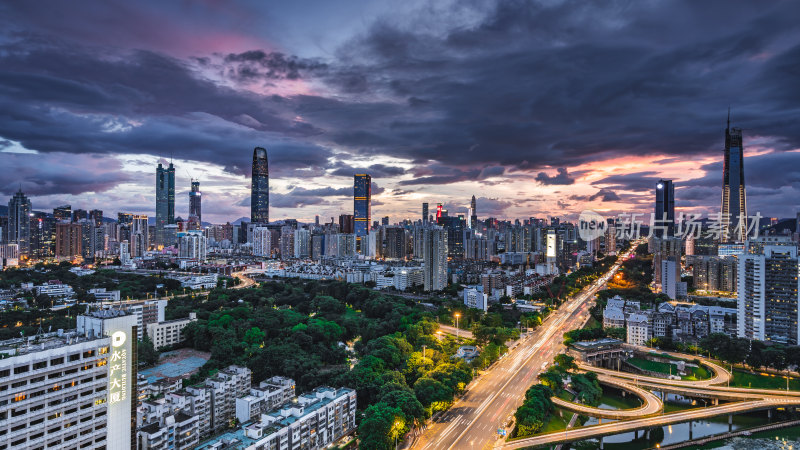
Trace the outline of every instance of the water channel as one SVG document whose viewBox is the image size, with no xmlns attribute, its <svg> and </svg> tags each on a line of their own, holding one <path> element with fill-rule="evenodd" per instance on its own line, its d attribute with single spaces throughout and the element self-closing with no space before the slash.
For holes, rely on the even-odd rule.
<svg viewBox="0 0 800 450">
<path fill-rule="evenodd" d="M 716 417 L 685 423 L 671 425 L 651 430 L 649 440 L 643 431 L 623 433 L 602 438 L 605 450 L 633 450 L 646 449 L 673 444 L 690 440 L 690 426 L 692 439 L 729 432 L 728 415 Z M 777 430 L 716 442 L 700 448 L 741 449 L 763 450 L 772 449 L 800 449 L 800 426 L 781 430 Z M 599 407 L 606 409 L 621 409 L 634 408 L 642 404 L 638 398 L 628 393 L 624 396 L 619 390 L 604 386 L 604 393 Z M 754 427 L 771 423 L 766 411 L 733 415 L 732 430 Z M 665 413 L 706 406 L 704 401 L 687 398 L 674 394 L 665 394 Z M 583 450 L 600 449 L 599 439 L 592 439 L 571 444 L 569 448 Z M 784 413 L 774 411 L 772 421 L 784 420 L 788 418 Z M 583 426 L 598 424 L 598 418 L 589 418 Z M 613 420 L 603 419 L 602 423 L 614 422 Z"/>
</svg>

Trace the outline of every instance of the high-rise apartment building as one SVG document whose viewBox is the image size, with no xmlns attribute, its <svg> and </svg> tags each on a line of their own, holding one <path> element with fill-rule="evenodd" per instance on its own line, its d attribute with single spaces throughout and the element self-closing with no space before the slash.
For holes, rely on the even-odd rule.
<svg viewBox="0 0 800 450">
<path fill-rule="evenodd" d="M 18 245 L 19 256 L 28 256 L 30 253 L 31 223 L 30 218 L 32 211 L 32 205 L 30 200 L 26 196 L 20 189 L 11 199 L 8 204 L 8 229 L 6 243 Z"/>
<path fill-rule="evenodd" d="M 738 336 L 749 339 L 762 340 L 791 345 L 798 345 L 798 337 L 800 333 L 800 270 L 796 245 L 781 245 L 765 244 L 756 252 L 739 255 L 738 270 Z"/>
<path fill-rule="evenodd" d="M 90 211 L 89 210 L 88 218 L 93 222 L 94 226 L 99 227 L 103 226 L 103 211 L 98 209 L 94 209 Z"/>
<path fill-rule="evenodd" d="M 55 235 L 55 257 L 60 258 L 71 259 L 82 254 L 82 226 L 78 223 L 57 223 Z"/>
<path fill-rule="evenodd" d="M 0 352 L 8 355 L 0 360 L 0 383 L 4 388 L 0 394 L 0 429 L 4 432 L 0 442 L 5 449 L 14 450 L 43 448 L 62 449 L 130 449 L 135 441 L 135 426 L 136 370 L 136 326 L 135 317 L 116 310 L 91 312 L 77 317 L 77 330 L 52 332 L 0 342 Z"/>
<path fill-rule="evenodd" d="M 207 250 L 207 240 L 203 233 L 199 231 L 189 231 L 179 237 L 179 258 L 184 259 L 196 260 L 201 262 L 206 260 Z"/>
<path fill-rule="evenodd" d="M 745 220 L 747 215 L 745 182 L 743 164 L 743 145 L 742 130 L 738 128 L 730 128 L 730 112 L 728 118 L 728 124 L 725 131 L 725 140 L 723 174 L 723 187 L 721 208 L 723 231 L 721 238 L 721 242 L 736 241 L 742 241 L 746 239 L 747 227 Z"/>
<path fill-rule="evenodd" d="M 31 217 L 31 238 L 30 249 L 31 257 L 37 259 L 53 258 L 55 254 L 55 227 L 57 222 L 55 218 L 49 217 L 43 213 L 33 213 Z"/>
<path fill-rule="evenodd" d="M 65 221 L 72 221 L 72 210 L 71 205 L 63 205 L 58 207 L 54 208 L 53 212 L 53 216 L 57 222 Z"/>
<path fill-rule="evenodd" d="M 148 216 L 144 215 L 133 215 L 131 219 L 130 233 L 131 237 L 130 242 L 131 257 L 143 257 L 149 248 L 149 235 Z"/>
<path fill-rule="evenodd" d="M 353 233 L 359 238 L 367 236 L 369 231 L 371 216 L 371 176 L 367 174 L 354 174 L 354 226 Z"/>
<path fill-rule="evenodd" d="M 255 227 L 253 230 L 253 255 L 267 257 L 271 256 L 272 241 L 270 228 L 264 227 Z"/>
<path fill-rule="evenodd" d="M 258 224 L 267 224 L 269 221 L 269 176 L 267 150 L 261 147 L 256 147 L 253 152 L 251 188 L 251 222 Z"/>
<path fill-rule="evenodd" d="M 656 183 L 655 196 L 656 196 L 654 218 L 654 235 L 658 237 L 670 236 L 674 235 L 675 218 L 674 211 L 674 185 L 672 180 L 667 180 L 661 179 Z"/>
<path fill-rule="evenodd" d="M 423 231 L 423 239 L 424 291 L 438 291 L 447 288 L 448 242 L 448 232 L 443 227 L 435 226 L 428 226 Z"/>
<path fill-rule="evenodd" d="M 201 194 L 199 181 L 192 179 L 191 182 L 191 190 L 189 194 L 190 204 L 190 209 L 189 211 L 190 217 L 196 217 L 198 221 L 202 226 Z"/>
<path fill-rule="evenodd" d="M 156 173 L 156 206 L 155 245 L 165 246 L 167 240 L 164 234 L 164 226 L 171 224 L 175 224 L 175 170 L 172 163 L 169 164 L 168 168 L 164 168 L 159 162 Z"/>
<path fill-rule="evenodd" d="M 341 233 L 352 234 L 354 233 L 355 222 L 354 219 L 354 215 L 346 214 L 341 214 L 339 217 L 339 229 Z"/>
</svg>

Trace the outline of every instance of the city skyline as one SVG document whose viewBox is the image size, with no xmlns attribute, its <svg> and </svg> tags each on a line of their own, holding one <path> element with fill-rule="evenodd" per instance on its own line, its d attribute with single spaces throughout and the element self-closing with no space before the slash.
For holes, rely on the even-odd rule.
<svg viewBox="0 0 800 450">
<path fill-rule="evenodd" d="M 117 210 L 153 215 L 152 166 L 172 160 L 176 167 L 176 216 L 188 217 L 189 172 L 204 184 L 204 221 L 217 223 L 249 216 L 249 149 L 261 145 L 271 152 L 271 218 L 335 217 L 350 210 L 352 174 L 371 173 L 374 217 L 417 218 L 421 202 L 442 203 L 453 213 L 466 213 L 475 194 L 480 218 L 576 215 L 583 209 L 649 212 L 651 187 L 661 178 L 675 181 L 676 211 L 719 211 L 725 116 L 730 105 L 733 126 L 743 128 L 749 210 L 779 217 L 794 216 L 800 189 L 800 158 L 794 101 L 797 91 L 791 69 L 800 58 L 800 39 L 791 20 L 799 6 L 781 1 L 762 9 L 753 5 L 629 4 L 621 11 L 568 2 L 558 5 L 496 3 L 476 5 L 374 2 L 353 2 L 334 8 L 319 1 L 310 5 L 321 13 L 309 18 L 307 9 L 289 5 L 214 5 L 106 4 L 100 9 L 79 4 L 67 9 L 58 3 L 40 9 L 17 3 L 2 6 L 2 61 L 4 120 L 0 121 L 0 156 L 7 170 L 0 180 L 0 194 L 8 198 L 21 186 L 39 211 L 70 203 L 86 209 Z M 106 27 L 115 16 L 127 17 L 111 34 Z M 159 17 L 157 31 L 146 38 L 135 30 L 156 30 L 152 18 Z M 54 23 L 42 11 L 54 11 L 63 19 Z M 568 34 L 546 24 L 572 25 Z M 254 16 L 274 25 L 265 28 Z M 667 13 L 675 22 L 662 23 Z"/>
</svg>

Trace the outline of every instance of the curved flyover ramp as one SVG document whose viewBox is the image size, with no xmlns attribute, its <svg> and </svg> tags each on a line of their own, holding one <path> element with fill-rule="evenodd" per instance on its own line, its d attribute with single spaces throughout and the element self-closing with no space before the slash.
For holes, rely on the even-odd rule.
<svg viewBox="0 0 800 450">
<path fill-rule="evenodd" d="M 661 400 L 651 392 L 620 380 L 606 376 L 600 375 L 597 380 L 603 384 L 613 386 L 638 396 L 643 402 L 642 406 L 636 408 L 620 410 L 614 410 L 598 408 L 567 401 L 554 396 L 552 400 L 555 405 L 562 408 L 582 415 L 599 418 L 623 420 L 628 419 L 645 417 L 659 413 L 663 407 Z"/>
<path fill-rule="evenodd" d="M 656 382 L 675 386 L 694 387 L 703 387 L 726 384 L 731 379 L 731 375 L 729 371 L 715 363 L 705 359 L 695 358 L 700 360 L 703 365 L 710 368 L 714 372 L 714 376 L 706 380 L 698 380 L 694 381 L 682 380 L 670 380 L 663 378 L 654 377 L 602 368 L 579 363 L 578 366 L 581 370 L 590 371 L 605 375 L 632 380 L 640 380 Z"/>
</svg>

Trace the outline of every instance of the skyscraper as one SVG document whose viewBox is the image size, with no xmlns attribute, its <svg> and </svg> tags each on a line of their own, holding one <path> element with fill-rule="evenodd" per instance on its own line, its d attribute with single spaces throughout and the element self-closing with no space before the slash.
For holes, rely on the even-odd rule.
<svg viewBox="0 0 800 450">
<path fill-rule="evenodd" d="M 251 222 L 257 224 L 265 224 L 269 222 L 269 176 L 267 150 L 261 147 L 256 147 L 253 152 L 252 174 L 251 187 Z"/>
<path fill-rule="evenodd" d="M 164 226 L 175 223 L 174 195 L 175 185 L 175 169 L 171 162 L 168 168 L 164 168 L 160 162 L 157 167 L 156 180 L 156 204 L 155 245 L 165 245 L 166 239 L 164 232 Z"/>
<path fill-rule="evenodd" d="M 473 194 L 471 201 L 470 207 L 471 211 L 470 224 L 470 228 L 476 228 L 478 220 L 477 216 L 476 199 L 476 198 Z"/>
<path fill-rule="evenodd" d="M 672 236 L 674 233 L 674 186 L 672 180 L 666 180 L 662 179 L 657 182 L 655 192 L 656 199 L 655 206 L 655 220 L 654 224 L 663 227 L 667 230 L 656 228 L 654 233 L 657 237 Z"/>
<path fill-rule="evenodd" d="M 429 219 L 429 205 L 427 202 L 423 203 L 422 204 L 422 220 L 423 224 L 424 224 L 428 223 Z"/>
<path fill-rule="evenodd" d="M 797 249 L 796 245 L 771 245 L 767 244 L 755 254 L 745 253 L 739 257 L 738 268 L 738 311 L 737 315 L 738 325 L 738 336 L 749 339 L 766 340 L 789 345 L 797 345 L 798 341 L 800 317 L 798 313 L 800 285 Z"/>
<path fill-rule="evenodd" d="M 438 291 L 447 288 L 447 275 L 448 233 L 444 228 L 437 226 L 428 226 L 423 231 L 423 236 L 424 286 L 424 291 Z"/>
<path fill-rule="evenodd" d="M 364 237 L 368 235 L 371 216 L 371 176 L 367 174 L 354 174 L 354 234 L 358 237 Z"/>
<path fill-rule="evenodd" d="M 736 241 L 744 241 L 747 230 L 746 220 L 739 220 L 747 218 L 745 183 L 743 165 L 743 147 L 742 130 L 738 128 L 730 128 L 730 111 L 725 132 L 722 203 L 721 207 L 723 231 L 721 238 L 721 242 Z"/>
<path fill-rule="evenodd" d="M 190 216 L 195 216 L 198 220 L 202 225 L 201 205 L 201 198 L 200 185 L 199 181 L 192 179 L 191 182 L 191 190 L 189 194 L 190 202 Z"/>
<path fill-rule="evenodd" d="M 8 224 L 7 243 L 14 244 L 18 244 L 19 255 L 26 256 L 30 255 L 31 221 L 32 206 L 31 202 L 20 189 L 8 203 Z"/>
</svg>

